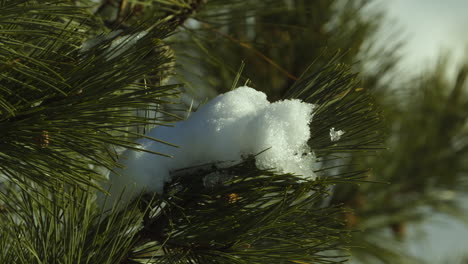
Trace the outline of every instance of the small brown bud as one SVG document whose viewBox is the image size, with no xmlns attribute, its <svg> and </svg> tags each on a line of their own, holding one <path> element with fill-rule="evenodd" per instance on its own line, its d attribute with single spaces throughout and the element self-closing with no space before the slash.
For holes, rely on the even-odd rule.
<svg viewBox="0 0 468 264">
<path fill-rule="evenodd" d="M 40 146 L 42 148 L 47 148 L 49 146 L 50 142 L 50 138 L 49 134 L 47 130 L 43 130 L 41 134 L 42 135 L 37 136 L 33 138 L 34 142 Z"/>
<path fill-rule="evenodd" d="M 232 193 L 228 195 L 227 196 L 228 203 L 232 204 L 233 203 L 237 202 L 240 198 L 236 193 Z"/>
</svg>

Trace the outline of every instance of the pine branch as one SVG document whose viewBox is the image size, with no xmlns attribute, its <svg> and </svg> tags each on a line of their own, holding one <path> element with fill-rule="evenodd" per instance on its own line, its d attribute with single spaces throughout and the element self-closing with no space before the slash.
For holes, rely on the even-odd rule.
<svg viewBox="0 0 468 264">
<path fill-rule="evenodd" d="M 356 74 L 339 61 L 354 61 L 355 56 L 320 57 L 311 68 L 311 74 L 303 77 L 290 92 L 284 93 L 289 81 L 280 80 L 270 71 L 261 72 L 258 76 L 269 76 L 274 87 L 283 87 L 270 93 L 273 98 L 297 98 L 319 105 L 312 122 L 310 146 L 323 164 L 317 181 L 307 182 L 293 175 L 279 174 L 272 170 L 257 170 L 251 158 L 234 167 L 210 170 L 185 170 L 166 186 L 164 194 L 149 202 L 150 212 L 144 203 L 139 210 L 132 205 L 122 211 L 117 206 L 104 215 L 93 207 L 92 188 L 102 176 L 88 166 L 101 166 L 111 169 L 118 167 L 116 147 L 138 149 L 133 139 L 140 137 L 139 128 L 166 124 L 174 116 L 160 111 L 165 117 L 152 119 L 134 113 L 151 105 L 171 104 L 178 86 L 162 86 L 156 79 L 164 78 L 171 66 L 172 56 L 162 41 L 197 12 L 197 19 L 213 27 L 212 34 L 184 27 L 192 34 L 196 33 L 203 60 L 225 65 L 228 58 L 217 58 L 216 50 L 205 42 L 213 40 L 213 33 L 227 31 L 227 35 L 243 44 L 236 48 L 246 49 L 269 64 L 294 75 L 303 71 L 303 63 L 308 63 L 298 47 L 285 49 L 293 59 L 299 53 L 302 64 L 295 60 L 280 62 L 272 54 L 277 48 L 263 49 L 272 39 L 284 44 L 292 36 L 281 30 L 268 32 L 261 41 L 243 40 L 247 18 L 255 18 L 259 31 L 269 27 L 286 9 L 277 1 L 205 1 L 197 0 L 143 1 L 149 6 L 141 8 L 142 1 L 137 2 L 121 0 L 105 2 L 96 12 L 107 21 L 101 22 L 85 8 L 79 8 L 69 2 L 34 1 L 0 2 L 0 21 L 8 26 L 0 28 L 0 40 L 7 44 L 0 47 L 0 147 L 0 172 L 13 182 L 0 196 L 6 203 L 0 243 L 0 263 L 152 263 L 292 263 L 343 263 L 346 259 L 341 250 L 349 233 L 341 223 L 345 214 L 338 205 L 326 206 L 326 198 L 334 184 L 359 182 L 367 171 L 361 167 L 352 168 L 342 159 L 356 161 L 358 155 L 367 154 L 381 148 L 381 114 L 367 91 L 369 87 L 359 85 Z M 274 22 L 289 30 L 296 18 L 307 24 L 315 9 L 320 11 L 320 16 L 332 18 L 331 3 L 316 2 L 321 8 L 288 9 L 288 19 Z M 327 32 L 320 23 L 307 31 L 322 40 L 333 34 L 340 37 L 340 23 L 333 21 L 337 27 Z M 343 24 L 358 15 L 350 3 Z M 345 132 L 336 142 L 330 135 L 332 127 Z M 222 180 L 207 186 L 208 175 L 221 175 Z M 230 78 L 223 67 L 215 79 Z M 107 17 L 105 9 L 117 10 L 117 17 Z M 363 45 L 361 39 L 352 45 L 355 51 Z M 185 44 L 186 58 L 194 55 Z M 246 62 L 257 70 L 265 69 L 257 64 Z M 229 51 L 239 60 L 239 53 Z M 262 10 L 245 12 L 254 7 Z M 224 45 L 220 50 L 227 57 Z M 206 4 L 206 11 L 199 9 Z M 294 65 L 292 72 L 287 66 Z"/>
<path fill-rule="evenodd" d="M 253 157 L 240 164 L 224 169 L 220 174 L 230 174 L 233 178 L 215 187 L 204 186 L 207 175 L 194 173 L 183 175 L 174 180 L 167 186 L 163 196 L 157 197 L 153 206 L 153 213 L 147 216 L 143 229 L 139 232 L 142 244 L 148 243 L 136 251 L 130 258 L 136 263 L 144 263 L 151 259 L 155 263 L 185 263 L 189 261 L 196 263 L 267 263 L 273 261 L 296 263 L 339 263 L 344 259 L 340 256 L 323 254 L 328 251 L 332 252 L 340 248 L 335 244 L 344 234 L 337 227 L 335 215 L 341 210 L 337 208 L 320 208 L 320 203 L 325 193 L 324 185 L 320 181 L 303 183 L 296 176 L 276 174 L 272 171 L 261 171 L 256 169 Z"/>
<path fill-rule="evenodd" d="M 5 205 L 7 212 L 1 215 L 2 223 L 0 230 L 2 237 L 0 244 L 0 262 L 5 263 L 101 263 L 119 263 L 132 247 L 133 238 L 137 230 L 131 227 L 138 227 L 143 215 L 137 208 L 129 206 L 123 212 L 115 212 L 107 218 L 102 218 L 102 212 L 95 207 L 93 200 L 93 191 L 89 189 L 85 190 L 78 186 L 65 186 L 55 185 L 55 192 L 35 186 L 24 190 L 17 190 L 15 186 L 9 186 L 8 193 L 1 192 L 2 200 L 7 201 Z"/>
<path fill-rule="evenodd" d="M 341 56 L 338 52 L 333 59 L 329 62 L 320 70 L 311 74 L 299 81 L 285 94 L 284 98 L 298 98 L 317 105 L 311 125 L 311 133 L 310 146 L 315 152 L 318 157 L 323 157 L 335 153 L 375 151 L 382 148 L 382 136 L 384 131 L 382 114 L 369 92 L 364 88 L 360 87 L 356 74 L 350 72 L 349 66 L 337 62 Z M 332 128 L 343 129 L 344 133 L 337 142 L 331 139 L 330 133 Z"/>
<path fill-rule="evenodd" d="M 111 150 L 112 146 L 135 147 L 133 131 L 122 132 L 121 127 L 127 128 L 159 124 L 167 121 L 152 120 L 135 114 L 136 110 L 145 108 L 149 105 L 172 103 L 166 99 L 177 95 L 176 86 L 162 86 L 139 82 L 147 75 L 165 71 L 171 60 L 160 40 L 174 30 L 173 22 L 162 22 L 149 28 L 135 28 L 148 31 L 143 37 L 135 36 L 133 30 L 101 40 L 91 40 L 92 44 L 83 43 L 97 27 L 104 30 L 103 25 L 97 23 L 85 9 L 66 2 L 52 2 L 16 1 L 9 4 L 3 3 L 0 19 L 5 25 L 0 31 L 0 37 L 7 40 L 0 50 L 0 55 L 3 62 L 1 75 L 0 114 L 1 139 L 0 169 L 2 174 L 18 184 L 23 184 L 25 178 L 50 187 L 58 171 L 68 184 L 97 186 L 95 180 L 102 180 L 102 175 L 89 169 L 90 164 L 111 169 L 117 166 L 116 153 Z"/>
<path fill-rule="evenodd" d="M 292 175 L 279 174 L 274 171 L 258 170 L 255 165 L 255 158 L 251 157 L 240 164 L 227 168 L 219 169 L 216 163 L 182 170 L 175 172 L 170 183 L 166 187 L 162 196 L 157 196 L 152 210 L 153 214 L 148 216 L 139 235 L 141 246 L 129 258 L 130 263 L 143 263 L 150 259 L 157 263 L 183 263 L 191 261 L 195 263 L 265 263 L 273 261 L 282 261 L 296 263 L 341 263 L 344 258 L 336 253 L 346 234 L 336 220 L 341 218 L 342 212 L 338 207 L 323 207 L 323 201 L 331 185 L 342 182 L 348 183 L 359 180 L 363 176 L 364 170 L 333 172 L 333 167 L 325 167 L 316 172 L 331 174 L 335 177 L 322 177 L 314 181 L 307 181 Z M 332 62 L 321 71 L 306 77 L 291 90 L 288 96 L 300 98 L 319 105 L 316 115 L 321 115 L 319 121 L 312 120 L 311 131 L 327 122 L 338 120 L 337 124 L 346 123 L 344 116 L 357 116 L 351 121 L 358 122 L 356 126 L 367 124 L 368 118 L 378 114 L 375 110 L 356 103 L 368 99 L 369 95 L 356 88 L 355 75 L 350 73 L 348 67 Z M 342 151 L 354 151 L 370 149 L 361 146 L 368 144 L 379 144 L 379 135 L 372 131 L 354 133 L 350 130 L 351 138 L 338 148 L 334 142 L 330 143 L 329 129 L 325 129 L 324 135 L 311 138 L 312 144 L 323 145 L 323 149 L 318 149 L 319 157 L 325 160 L 330 154 Z M 374 119 L 375 126 L 379 127 L 381 121 Z M 210 177 L 219 178 L 211 184 Z M 375 142 L 368 139 L 372 137 Z"/>
</svg>

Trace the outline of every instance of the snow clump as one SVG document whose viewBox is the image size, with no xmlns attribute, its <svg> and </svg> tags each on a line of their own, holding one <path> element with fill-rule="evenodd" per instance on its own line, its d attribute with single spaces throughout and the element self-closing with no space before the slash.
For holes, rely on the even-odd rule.
<svg viewBox="0 0 468 264">
<path fill-rule="evenodd" d="M 171 173 L 175 170 L 212 162 L 231 161 L 229 165 L 241 162 L 243 157 L 260 153 L 256 158 L 256 166 L 260 169 L 275 169 L 280 172 L 297 174 L 306 179 L 314 179 L 315 157 L 307 144 L 310 137 L 310 124 L 315 106 L 296 99 L 292 100 L 286 100 L 270 103 L 265 94 L 248 87 L 244 86 L 218 96 L 199 108 L 196 112 L 192 113 L 187 120 L 176 123 L 174 127 L 159 126 L 151 130 L 147 135 L 179 146 L 178 148 L 147 139 L 140 139 L 141 149 L 167 154 L 174 158 L 170 158 L 139 151 L 128 150 L 123 153 L 120 159 L 125 168 L 115 170 L 120 176 L 113 173 L 109 176 L 110 192 L 109 202 L 115 201 L 124 189 L 127 197 L 129 190 L 136 195 L 121 199 L 130 200 L 143 190 L 162 193 L 164 184 L 171 180 Z"/>
</svg>

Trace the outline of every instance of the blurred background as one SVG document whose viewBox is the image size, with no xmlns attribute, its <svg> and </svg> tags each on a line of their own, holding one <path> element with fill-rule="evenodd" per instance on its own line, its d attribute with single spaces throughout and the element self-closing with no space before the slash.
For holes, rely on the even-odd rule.
<svg viewBox="0 0 468 264">
<path fill-rule="evenodd" d="M 420 72 L 427 69 L 429 65 L 434 64 L 440 55 L 445 53 L 449 53 L 454 63 L 460 63 L 466 56 L 468 37 L 466 25 L 468 24 L 468 16 L 465 14 L 468 9 L 468 2 L 461 0 L 452 0 L 444 1 L 430 0 L 426 1 L 420 0 L 406 1 L 400 0 L 384 1 L 380 0 L 375 2 L 385 9 L 390 21 L 394 21 L 393 26 L 400 28 L 405 39 L 405 45 L 403 49 L 406 55 L 402 62 L 406 70 L 414 72 Z"/>
<path fill-rule="evenodd" d="M 384 27 L 381 33 L 383 40 L 386 32 L 391 31 L 393 26 L 399 28 L 404 39 L 405 44 L 402 48 L 401 66 L 407 76 L 416 76 L 425 72 L 435 65 L 444 55 L 449 61 L 447 68 L 447 74 L 453 78 L 459 65 L 467 62 L 468 40 L 468 17 L 466 13 L 468 9 L 468 1 L 458 0 L 439 1 L 435 0 L 416 0 L 410 1 L 398 0 L 386 1 L 380 0 L 375 3 L 386 12 L 389 20 L 395 23 L 388 23 L 388 28 Z M 408 237 L 405 242 L 411 254 L 421 257 L 427 263 L 468 263 L 462 259 L 468 252 L 468 229 L 465 223 L 458 218 L 437 213 L 428 216 L 421 225 L 413 224 L 408 229 Z M 466 193 L 459 196 L 459 201 L 467 206 L 468 202 Z M 468 214 L 468 205 L 465 210 Z"/>
</svg>

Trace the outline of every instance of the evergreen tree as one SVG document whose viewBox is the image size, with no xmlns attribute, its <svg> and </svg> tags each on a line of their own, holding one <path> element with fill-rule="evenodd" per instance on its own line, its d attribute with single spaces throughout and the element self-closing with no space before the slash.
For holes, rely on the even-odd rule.
<svg viewBox="0 0 468 264">
<path fill-rule="evenodd" d="M 467 96 L 463 90 L 467 69 L 462 66 L 455 81 L 446 80 L 441 71 L 447 66 L 442 64 L 426 77 L 408 82 L 403 96 L 392 96 L 392 81 L 397 77 L 398 42 L 383 48 L 374 46 L 375 35 L 383 20 L 380 13 L 363 13 L 370 1 L 186 0 L 108 0 L 102 1 L 0 0 L 0 125 L 1 141 L 0 170 L 3 183 L 1 187 L 0 263 L 344 263 L 348 258 L 365 263 L 404 263 L 408 261 L 393 245 L 403 238 L 406 224 L 423 218 L 433 211 L 462 213 L 456 202 L 444 193 L 466 189 L 466 116 Z M 132 181 L 135 176 L 126 170 L 133 157 L 160 157 L 152 172 L 160 170 L 175 144 L 158 137 L 158 131 L 176 131 L 188 116 L 200 116 L 205 102 L 219 93 L 225 93 L 245 83 L 267 93 L 269 101 L 288 100 L 314 105 L 307 146 L 313 153 L 285 153 L 282 157 L 300 160 L 307 157 L 314 159 L 314 179 L 276 169 L 258 167 L 259 157 L 272 150 L 266 149 L 256 153 L 244 153 L 240 161 L 206 159 L 207 164 L 194 164 L 168 171 L 169 179 L 156 193 L 150 185 L 142 193 L 132 193 L 130 185 L 115 193 L 117 179 Z M 396 236 L 380 238 L 385 229 L 391 229 Z M 190 152 L 188 146 L 180 145 L 181 153 Z M 248 141 L 250 130 L 242 140 Z"/>
</svg>

